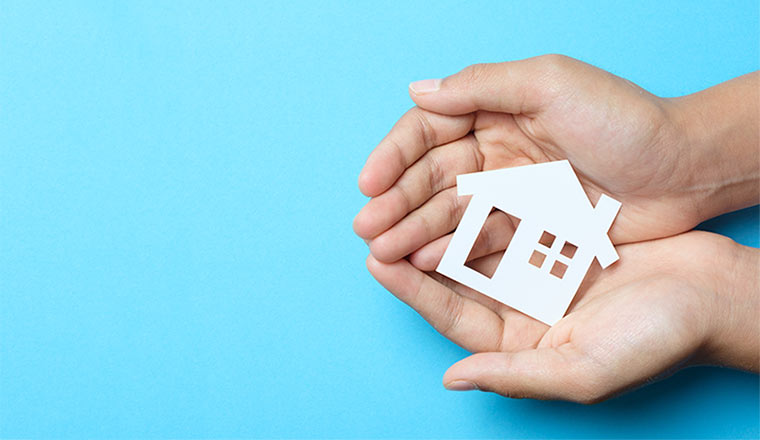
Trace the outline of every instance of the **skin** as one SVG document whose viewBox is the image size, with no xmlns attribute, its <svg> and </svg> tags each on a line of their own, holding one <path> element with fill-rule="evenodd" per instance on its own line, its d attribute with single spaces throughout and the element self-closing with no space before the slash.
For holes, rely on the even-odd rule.
<svg viewBox="0 0 760 440">
<path fill-rule="evenodd" d="M 673 99 L 660 98 L 617 76 L 570 58 L 553 55 L 506 63 L 471 66 L 441 81 L 435 92 L 410 93 L 417 106 L 404 115 L 370 156 L 358 179 L 361 192 L 372 198 L 353 220 L 355 233 L 370 243 L 371 254 L 383 262 L 393 262 L 451 232 L 457 225 L 469 199 L 456 197 L 455 176 L 459 174 L 569 158 L 591 200 L 595 203 L 603 192 L 624 204 L 609 234 L 616 244 L 660 238 L 683 232 L 714 216 L 757 203 L 757 190 L 760 180 L 757 121 L 759 73 L 746 75 L 695 95 Z M 716 166 L 715 156 L 725 159 L 724 166 Z"/>
<path fill-rule="evenodd" d="M 619 246 L 620 261 L 604 271 L 596 264 L 588 274 L 566 316 L 555 325 L 550 327 L 434 272 L 434 265 L 417 268 L 404 259 L 390 264 L 382 263 L 370 255 L 366 263 L 372 275 L 392 293 L 415 309 L 444 336 L 475 354 L 456 363 L 444 375 L 443 382 L 448 389 L 462 391 L 477 389 L 517 398 L 563 399 L 584 403 L 595 403 L 656 378 L 664 377 L 684 366 L 707 363 L 728 365 L 757 371 L 758 337 L 758 277 L 746 277 L 747 272 L 756 274 L 760 258 L 757 251 L 715 234 L 695 231 L 669 238 Z M 499 262 L 498 253 L 474 261 L 476 269 L 493 268 Z M 742 275 L 737 283 L 730 272 L 722 270 L 727 264 Z"/>
<path fill-rule="evenodd" d="M 454 365 L 443 378 L 447 388 L 457 390 L 482 389 L 513 397 L 558 398 L 592 403 L 693 362 L 719 364 L 758 371 L 758 252 L 713 234 L 692 232 L 673 237 L 716 215 L 758 203 L 760 180 L 758 125 L 758 73 L 749 74 L 693 95 L 677 98 L 658 98 L 628 81 L 571 58 L 553 55 L 513 62 L 471 66 L 448 78 L 412 83 L 410 93 L 417 106 L 404 115 L 372 153 L 359 177 L 359 189 L 371 199 L 354 220 L 354 229 L 371 247 L 367 264 L 374 277 L 456 343 L 478 353 Z M 551 328 L 433 272 L 469 200 L 456 197 L 455 178 L 458 174 L 569 158 L 593 203 L 604 192 L 624 204 L 609 234 L 618 247 L 622 260 L 603 272 L 596 266 L 587 276 L 567 316 Z M 471 256 L 481 268 L 495 265 L 515 227 L 504 214 L 491 214 Z"/>
</svg>

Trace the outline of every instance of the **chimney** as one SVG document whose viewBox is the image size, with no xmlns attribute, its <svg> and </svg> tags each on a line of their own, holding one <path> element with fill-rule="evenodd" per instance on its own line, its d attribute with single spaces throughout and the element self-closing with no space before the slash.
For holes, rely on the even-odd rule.
<svg viewBox="0 0 760 440">
<path fill-rule="evenodd" d="M 606 233 L 610 228 L 621 207 L 621 203 L 604 194 L 602 194 L 594 209 L 596 219 L 601 230 Z"/>
</svg>

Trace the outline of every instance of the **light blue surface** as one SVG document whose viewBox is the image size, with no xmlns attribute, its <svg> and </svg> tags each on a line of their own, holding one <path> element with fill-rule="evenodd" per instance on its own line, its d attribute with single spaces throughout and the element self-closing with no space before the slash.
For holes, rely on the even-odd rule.
<svg viewBox="0 0 760 440">
<path fill-rule="evenodd" d="M 758 376 L 716 368 L 689 369 L 668 380 L 597 406 L 506 399 L 480 393 L 450 393 L 441 388 L 441 376 L 449 365 L 466 355 L 373 281 L 363 265 L 368 249 L 351 231 L 351 219 L 365 201 L 354 184 L 365 157 L 409 105 L 407 82 L 452 73 L 471 63 L 515 59 L 554 51 L 574 56 L 631 79 L 658 94 L 675 95 L 696 91 L 758 68 L 758 2 L 663 2 L 658 0 L 621 5 L 604 2 L 549 3 L 543 2 L 438 2 L 389 5 L 366 2 L 272 5 L 268 2 L 0 2 L 0 434 L 4 437 L 159 436 L 272 437 L 687 437 L 758 436 Z M 706 224 L 750 246 L 759 246 L 757 207 Z"/>
</svg>

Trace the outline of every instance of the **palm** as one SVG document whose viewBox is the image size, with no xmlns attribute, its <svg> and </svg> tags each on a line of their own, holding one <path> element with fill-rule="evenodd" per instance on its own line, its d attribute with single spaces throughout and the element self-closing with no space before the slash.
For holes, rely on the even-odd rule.
<svg viewBox="0 0 760 440">
<path fill-rule="evenodd" d="M 667 371 L 694 351 L 700 339 L 692 336 L 700 332 L 700 299 L 703 292 L 680 279 L 677 274 L 689 264 L 678 260 L 673 249 L 687 249 L 713 239 L 710 234 L 696 232 L 652 242 L 620 246 L 621 261 L 603 272 L 596 264 L 581 287 L 567 315 L 551 328 L 521 313 L 433 272 L 425 274 L 405 261 L 387 265 L 378 262 L 370 257 L 369 266 L 374 276 L 400 298 L 416 309 L 440 332 L 458 344 L 473 352 L 498 352 L 513 353 L 530 359 L 536 368 L 548 368 L 552 365 L 563 365 L 567 370 L 552 372 L 559 378 L 571 382 L 556 390 L 548 391 L 544 397 L 559 397 L 574 400 L 591 401 L 603 398 Z M 472 265 L 479 270 L 487 270 L 498 263 L 500 255 L 492 254 L 475 260 Z M 585 377 L 570 376 L 576 365 L 582 366 Z M 422 267 L 422 271 L 429 271 L 432 267 Z"/>
</svg>

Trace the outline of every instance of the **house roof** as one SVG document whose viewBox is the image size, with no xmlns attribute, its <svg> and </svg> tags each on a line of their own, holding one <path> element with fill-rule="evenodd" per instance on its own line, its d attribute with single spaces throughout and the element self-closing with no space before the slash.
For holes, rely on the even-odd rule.
<svg viewBox="0 0 760 440">
<path fill-rule="evenodd" d="M 459 175 L 457 179 L 458 194 L 462 196 L 471 194 L 483 198 L 496 207 L 522 220 L 529 219 L 540 223 L 544 229 L 575 244 L 593 245 L 596 249 L 598 259 L 603 267 L 618 259 L 607 233 L 620 207 L 619 202 L 603 195 L 596 207 L 592 206 L 569 162 L 564 160 L 558 161 Z"/>
</svg>

